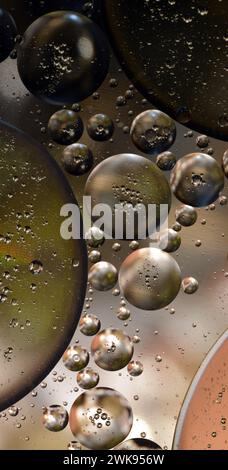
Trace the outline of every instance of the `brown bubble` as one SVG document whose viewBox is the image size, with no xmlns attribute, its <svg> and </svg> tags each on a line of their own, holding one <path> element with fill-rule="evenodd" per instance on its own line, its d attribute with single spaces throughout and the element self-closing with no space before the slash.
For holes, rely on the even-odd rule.
<svg viewBox="0 0 228 470">
<path fill-rule="evenodd" d="M 74 371 L 79 371 L 87 366 L 87 365 L 89 361 L 89 354 L 86 349 L 85 349 L 80 346 L 76 345 L 73 345 L 68 347 L 63 356 L 63 362 L 64 364 L 69 370 Z"/>
</svg>

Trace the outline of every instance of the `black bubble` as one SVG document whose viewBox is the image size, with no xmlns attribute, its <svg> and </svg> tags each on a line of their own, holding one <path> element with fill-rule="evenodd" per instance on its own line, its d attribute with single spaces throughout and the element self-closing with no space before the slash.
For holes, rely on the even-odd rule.
<svg viewBox="0 0 228 470">
<path fill-rule="evenodd" d="M 88 1 L 84 0 L 18 0 L 1 0 L 1 6 L 6 9 L 13 17 L 16 23 L 21 34 L 23 34 L 27 28 L 31 25 L 31 23 L 41 16 L 50 12 L 55 11 L 65 10 L 77 12 L 87 16 L 92 19 L 95 20 L 99 19 L 100 15 L 100 11 L 99 7 L 100 3 L 100 0 L 92 0 Z"/>
<path fill-rule="evenodd" d="M 98 141 L 105 141 L 111 138 L 113 134 L 114 130 L 114 126 L 113 122 L 110 117 L 104 114 L 96 114 L 89 119 L 87 126 L 87 131 L 89 135 L 93 140 Z"/>
<path fill-rule="evenodd" d="M 228 140 L 228 120 L 227 75 L 228 71 L 227 58 L 227 45 L 228 37 L 227 28 L 228 2 L 219 0 L 192 0 L 184 1 L 132 0 L 128 2 L 124 0 L 103 0 L 103 9 L 105 22 L 109 37 L 123 69 L 138 88 L 150 102 L 180 122 L 205 134 L 214 136 L 221 139 Z"/>
<path fill-rule="evenodd" d="M 0 8 L 0 62 L 4 61 L 10 54 L 12 51 L 14 47 L 15 43 L 14 41 L 17 34 L 17 30 L 16 25 L 11 15 L 6 11 Z"/>
<path fill-rule="evenodd" d="M 25 86 L 31 93 L 48 102 L 58 104 L 72 104 L 86 98 L 96 91 L 103 81 L 108 71 L 109 61 L 109 52 L 107 42 L 103 34 L 96 24 L 82 15 L 68 11 L 58 11 L 43 16 L 34 22 L 27 30 L 24 35 L 21 43 L 18 47 L 18 68 L 20 76 Z"/>
<path fill-rule="evenodd" d="M 78 143 L 75 143 L 65 148 L 63 154 L 62 163 L 66 171 L 71 174 L 76 175 L 82 175 L 89 171 L 92 167 L 93 163 L 93 157 L 92 153 L 86 145 Z"/>
<path fill-rule="evenodd" d="M 48 129 L 50 137 L 56 142 L 63 145 L 68 145 L 75 142 L 79 140 L 83 133 L 83 127 L 84 129 L 83 123 L 80 117 L 75 112 L 71 110 L 64 109 L 59 111 L 58 111 L 52 115 L 49 121 L 48 125 Z"/>
</svg>

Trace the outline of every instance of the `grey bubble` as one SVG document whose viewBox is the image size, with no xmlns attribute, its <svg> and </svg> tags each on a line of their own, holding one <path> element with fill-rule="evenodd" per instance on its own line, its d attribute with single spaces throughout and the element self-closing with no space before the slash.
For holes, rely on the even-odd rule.
<svg viewBox="0 0 228 470">
<path fill-rule="evenodd" d="M 147 110 L 136 117 L 132 124 L 130 132 L 133 141 L 137 148 L 138 148 L 145 153 L 153 155 L 156 155 L 169 149 L 169 148 L 173 143 L 175 139 L 176 135 L 176 128 L 175 123 L 169 116 L 162 112 L 158 110 Z"/>
</svg>

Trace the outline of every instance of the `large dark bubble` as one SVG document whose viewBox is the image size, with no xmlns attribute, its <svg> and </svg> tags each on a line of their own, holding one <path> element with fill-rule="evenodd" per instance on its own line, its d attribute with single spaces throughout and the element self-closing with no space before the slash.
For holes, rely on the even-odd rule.
<svg viewBox="0 0 228 470">
<path fill-rule="evenodd" d="M 63 240 L 60 236 L 60 227 L 62 219 L 59 215 L 60 208 L 65 204 L 76 202 L 64 176 L 55 162 L 43 148 L 28 136 L 16 129 L 0 122 L 0 216 L 1 220 L 0 269 L 1 288 L 0 299 L 1 308 L 0 323 L 0 368 L 1 372 L 0 389 L 0 411 L 8 407 L 27 394 L 41 382 L 62 356 L 74 333 L 80 316 L 84 298 L 87 278 L 87 260 L 85 244 L 82 240 Z"/>
<path fill-rule="evenodd" d="M 190 0 L 186 1 L 150 0 L 145 1 L 139 0 L 118 0 L 103 0 L 103 10 L 105 18 L 105 23 L 111 42 L 124 70 L 144 96 L 156 106 L 180 122 L 185 123 L 190 127 L 221 139 L 228 140 L 227 59 L 227 47 L 228 35 L 227 30 L 228 2 L 219 0 Z"/>
<path fill-rule="evenodd" d="M 13 18 L 12 17 L 8 12 L 1 8 L 0 9 L 0 62 L 4 61 L 10 54 L 14 47 L 15 43 L 14 41 L 17 34 L 17 30 L 16 25 Z"/>
<path fill-rule="evenodd" d="M 88 97 L 99 88 L 108 71 L 109 63 L 109 52 L 107 42 L 103 34 L 97 25 L 84 16 L 70 11 L 57 11 L 43 16 L 36 20 L 26 31 L 18 48 L 18 68 L 20 76 L 26 88 L 33 94 L 44 100 L 54 104 L 67 104 L 80 101 Z"/>
<path fill-rule="evenodd" d="M 89 17 L 94 20 L 97 20 L 100 16 L 100 11 L 99 7 L 100 3 L 100 0 L 89 0 L 91 1 L 83 0 L 34 0 L 1 0 L 1 7 L 7 9 L 13 17 L 16 22 L 20 34 L 23 34 L 27 28 L 31 25 L 31 23 L 41 16 L 52 11 L 63 10 L 69 10 L 77 12 Z"/>
</svg>

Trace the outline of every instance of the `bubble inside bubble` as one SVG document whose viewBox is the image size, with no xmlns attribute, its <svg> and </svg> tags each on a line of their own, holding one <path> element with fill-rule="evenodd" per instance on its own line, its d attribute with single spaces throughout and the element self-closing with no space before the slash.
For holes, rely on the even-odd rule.
<svg viewBox="0 0 228 470">
<path fill-rule="evenodd" d="M 131 430 L 133 419 L 132 411 L 130 406 L 126 399 L 121 394 L 110 388 L 97 388 L 93 390 L 85 392 L 77 398 L 72 407 L 70 413 L 70 427 L 72 432 L 78 441 L 85 446 L 91 449 L 109 449 L 117 445 L 124 440 Z"/>
<path fill-rule="evenodd" d="M 176 261 L 168 254 L 156 248 L 142 248 L 129 255 L 122 264 L 119 274 L 119 282 L 121 290 L 126 299 L 133 305 L 144 310 L 154 310 L 162 308 L 170 304 L 178 294 L 181 283 L 181 274 L 180 269 Z"/>
</svg>

